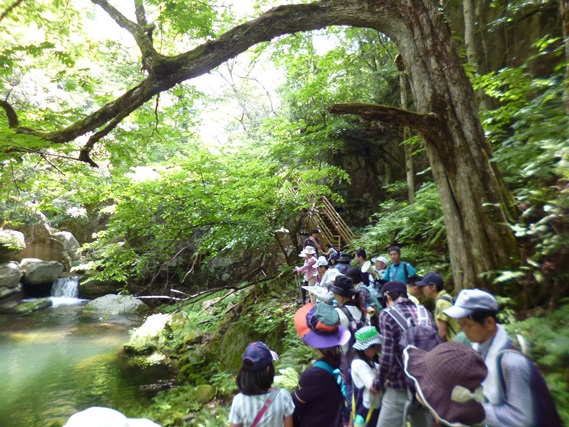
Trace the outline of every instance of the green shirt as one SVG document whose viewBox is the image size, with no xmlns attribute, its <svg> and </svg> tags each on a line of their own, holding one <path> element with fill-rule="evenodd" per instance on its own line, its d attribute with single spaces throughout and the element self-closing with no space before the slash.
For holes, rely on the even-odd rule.
<svg viewBox="0 0 569 427">
<path fill-rule="evenodd" d="M 447 336 L 447 340 L 451 341 L 457 333 L 458 334 L 461 330 L 460 324 L 457 319 L 447 316 L 443 311 L 452 306 L 453 307 L 452 296 L 442 289 L 439 293 L 435 302 L 435 321 L 441 320 L 447 323 L 448 327 Z"/>
</svg>

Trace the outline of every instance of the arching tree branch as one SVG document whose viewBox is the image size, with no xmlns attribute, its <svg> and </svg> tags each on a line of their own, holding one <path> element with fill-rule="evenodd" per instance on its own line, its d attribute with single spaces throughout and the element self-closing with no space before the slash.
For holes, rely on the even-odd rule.
<svg viewBox="0 0 569 427">
<path fill-rule="evenodd" d="M 440 120 L 433 114 L 420 114 L 399 108 L 372 104 L 351 103 L 347 104 L 334 104 L 328 107 L 328 111 L 333 114 L 341 114 L 339 115 L 351 114 L 359 116 L 366 120 L 379 120 L 391 122 L 402 126 L 406 126 L 414 129 L 423 134 L 429 133 L 429 130 L 440 126 Z"/>
<path fill-rule="evenodd" d="M 390 20 L 398 19 L 389 8 L 389 2 L 377 2 L 371 3 L 353 0 L 343 0 L 323 1 L 307 4 L 282 6 L 269 10 L 258 18 L 237 26 L 225 33 L 215 40 L 209 41 L 190 51 L 173 57 L 162 56 L 156 52 L 143 28 L 125 17 L 105 0 L 91 0 L 100 6 L 121 26 L 132 34 L 143 54 L 150 60 L 145 65 L 151 74 L 138 85 L 84 118 L 63 129 L 47 132 L 14 126 L 15 131 L 34 135 L 47 141 L 58 143 L 66 143 L 90 132 L 96 132 L 101 127 L 112 121 L 114 127 L 124 118 L 148 101 L 156 94 L 165 91 L 182 82 L 204 74 L 255 45 L 285 34 L 318 29 L 333 25 L 349 25 L 359 27 L 370 27 L 387 33 L 390 28 L 382 29 L 382 23 Z M 82 159 L 89 158 L 83 155 Z"/>
</svg>

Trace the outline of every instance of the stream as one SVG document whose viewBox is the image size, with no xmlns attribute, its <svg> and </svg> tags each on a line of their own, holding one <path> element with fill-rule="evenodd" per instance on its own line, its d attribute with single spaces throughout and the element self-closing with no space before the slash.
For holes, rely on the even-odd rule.
<svg viewBox="0 0 569 427">
<path fill-rule="evenodd" d="M 118 354 L 122 347 L 129 339 L 129 330 L 141 324 L 143 319 L 134 315 L 111 316 L 105 319 L 99 315 L 83 314 L 82 309 L 86 301 L 77 299 L 72 286 L 64 283 L 62 295 L 52 297 L 54 307 L 33 312 L 23 316 L 0 314 L 0 425 L 4 427 L 45 427 L 54 422 L 65 422 L 73 413 L 91 406 L 108 406 L 125 413 L 150 401 L 141 390 L 142 385 L 152 384 L 160 378 L 147 378 L 124 369 Z"/>
</svg>

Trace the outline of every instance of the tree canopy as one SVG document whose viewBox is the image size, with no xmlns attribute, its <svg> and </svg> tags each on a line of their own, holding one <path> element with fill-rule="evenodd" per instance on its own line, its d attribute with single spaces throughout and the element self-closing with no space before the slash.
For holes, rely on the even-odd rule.
<svg viewBox="0 0 569 427">
<path fill-rule="evenodd" d="M 323 148 L 337 149 L 342 134 L 351 126 L 349 118 L 330 117 L 330 113 L 356 115 L 366 120 L 410 127 L 422 138 L 442 209 L 455 286 L 489 286 L 500 271 L 520 266 L 520 247 L 509 224 L 517 222 L 519 211 L 497 162 L 492 161 L 492 152 L 477 112 L 476 97 L 442 10 L 434 0 L 368 2 L 364 1 L 326 1 L 278 6 L 268 10 L 267 2 L 260 2 L 252 12 L 256 17 L 239 15 L 225 5 L 208 2 L 186 2 L 183 8 L 175 1 L 139 1 L 115 6 L 104 0 L 82 1 L 4 2 L 0 25 L 9 30 L 3 34 L 7 47 L 1 51 L 1 85 L 6 98 L 0 101 L 6 115 L 0 129 L 1 154 L 6 172 L 29 153 L 36 153 L 52 165 L 56 157 L 72 159 L 108 170 L 125 172 L 138 165 L 151 165 L 165 173 L 155 162 L 187 152 L 187 140 L 198 139 L 199 112 L 208 97 L 187 83 L 247 51 L 253 58 L 281 48 L 272 58 L 289 72 L 288 89 L 282 107 L 301 124 L 294 128 L 265 110 L 263 121 L 245 108 L 246 88 L 229 85 L 239 99 L 243 117 L 240 122 L 252 144 L 243 146 L 261 159 L 263 150 L 289 166 L 300 160 L 313 175 L 333 181 L 342 176 L 336 169 L 323 169 Z M 342 32 L 340 45 L 315 62 L 300 55 L 314 54 L 314 46 L 298 33 L 327 28 Z M 127 38 L 98 39 L 86 19 L 102 11 Z M 392 63 L 398 50 L 398 71 L 406 76 L 412 95 L 413 103 L 400 109 L 392 87 L 396 72 Z M 237 175 L 244 174 L 239 156 L 228 156 Z M 268 179 L 266 191 L 288 185 L 260 174 Z M 223 165 L 213 151 L 210 164 L 217 165 L 223 178 Z M 45 96 L 27 90 L 32 84 L 45 87 Z M 262 162 L 250 166 L 248 174 L 260 173 Z M 490 92 L 488 81 L 481 81 L 479 87 Z M 81 164 L 58 167 L 82 169 Z M 120 203 L 127 211 L 143 214 Z M 11 194 L 22 194 L 23 189 L 13 189 Z M 382 45 L 386 55 L 376 55 Z M 203 182 L 226 182 L 212 178 Z M 178 165 L 192 175 L 187 165 Z M 194 197 L 208 199 L 201 192 Z M 355 60 L 362 66 L 349 66 Z M 322 171 L 334 171 L 330 177 Z"/>
</svg>

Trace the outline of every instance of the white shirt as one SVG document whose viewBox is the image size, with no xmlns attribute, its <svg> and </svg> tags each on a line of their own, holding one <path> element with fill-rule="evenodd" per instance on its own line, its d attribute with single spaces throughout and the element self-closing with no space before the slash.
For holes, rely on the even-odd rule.
<svg viewBox="0 0 569 427">
<path fill-rule="evenodd" d="M 229 415 L 229 422 L 235 424 L 240 424 L 244 427 L 248 427 L 252 425 L 257 415 L 263 406 L 269 394 L 269 393 L 258 395 L 245 395 L 239 392 L 233 399 Z M 258 423 L 258 427 L 284 427 L 284 417 L 292 415 L 294 411 L 294 404 L 291 396 L 289 392 L 283 389 L 279 389 L 279 392 Z"/>
<path fill-rule="evenodd" d="M 379 400 L 374 398 L 369 391 L 372 386 L 374 378 L 376 377 L 379 366 L 376 362 L 373 369 L 364 361 L 356 357 L 351 364 L 351 375 L 354 386 L 360 389 L 364 387 L 363 400 L 363 404 L 365 408 L 369 409 L 372 404 L 374 408 L 378 408 L 380 404 Z"/>
</svg>

